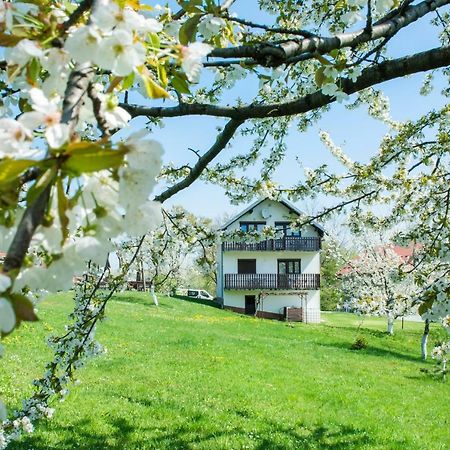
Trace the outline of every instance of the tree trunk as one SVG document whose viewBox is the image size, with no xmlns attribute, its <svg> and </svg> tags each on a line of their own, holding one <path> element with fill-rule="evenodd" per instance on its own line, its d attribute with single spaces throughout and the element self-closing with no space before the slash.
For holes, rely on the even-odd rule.
<svg viewBox="0 0 450 450">
<path fill-rule="evenodd" d="M 394 317 L 389 313 L 388 312 L 387 332 L 391 335 L 395 334 L 394 333 Z"/>
<path fill-rule="evenodd" d="M 150 292 L 152 297 L 153 303 L 154 301 L 155 306 L 159 306 L 159 304 L 155 291 L 154 285 L 152 284 L 151 283 Z"/>
<path fill-rule="evenodd" d="M 143 291 L 146 292 L 146 285 L 145 274 L 143 261 L 141 259 L 141 270 L 143 286 Z"/>
<path fill-rule="evenodd" d="M 421 341 L 421 351 L 422 359 L 425 360 L 427 359 L 427 345 L 429 334 L 429 319 L 425 319 L 425 325 L 423 335 Z"/>
</svg>

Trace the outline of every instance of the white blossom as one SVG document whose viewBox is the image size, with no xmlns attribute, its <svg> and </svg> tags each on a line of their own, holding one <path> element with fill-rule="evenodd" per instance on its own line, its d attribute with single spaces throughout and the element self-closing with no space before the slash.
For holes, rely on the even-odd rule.
<svg viewBox="0 0 450 450">
<path fill-rule="evenodd" d="M 53 148 L 59 148 L 69 140 L 69 126 L 61 123 L 61 111 L 58 105 L 60 101 L 59 96 L 49 100 L 40 89 L 32 88 L 29 93 L 34 111 L 24 113 L 21 117 L 21 121 L 31 129 L 34 129 L 40 126 L 45 126 L 45 130 L 44 134 L 50 147 Z"/>
<path fill-rule="evenodd" d="M 0 297 L 0 332 L 5 333 L 10 333 L 14 328 L 16 323 L 16 319 L 14 310 L 11 304 L 6 298 Z"/>
<path fill-rule="evenodd" d="M 112 94 L 106 94 L 98 93 L 98 97 L 100 98 L 101 102 L 101 114 L 106 121 L 110 129 L 114 129 L 121 128 L 125 127 L 131 119 L 131 115 L 124 109 L 118 106 L 118 100 L 116 96 Z"/>
<path fill-rule="evenodd" d="M 340 102 L 348 98 L 348 95 L 344 92 L 334 83 L 327 83 L 322 86 L 321 90 L 324 95 L 327 95 L 331 97 L 335 97 L 338 102 Z"/>
<path fill-rule="evenodd" d="M 76 28 L 67 38 L 64 45 L 65 50 L 69 53 L 72 59 L 79 63 L 92 62 L 96 62 L 98 54 L 100 50 L 100 44 L 102 40 L 102 37 L 97 28 L 93 26 L 83 26 L 85 27 Z"/>
<path fill-rule="evenodd" d="M 145 63 L 146 57 L 145 47 L 139 42 L 135 42 L 131 33 L 124 29 L 117 29 L 112 34 L 101 41 L 99 46 L 99 50 L 94 62 L 104 69 L 110 70 L 116 75 L 121 76 L 125 76 L 131 73 L 135 69 Z"/>
<path fill-rule="evenodd" d="M 376 0 L 375 3 L 375 7 L 377 12 L 380 13 L 384 13 L 389 10 L 393 7 L 395 3 L 394 0 Z"/>
<path fill-rule="evenodd" d="M 125 216 L 125 224 L 124 224 L 126 232 L 131 236 L 138 236 L 143 235 L 156 228 L 160 224 L 162 219 L 161 210 L 161 204 L 153 201 L 147 201 L 138 207 L 139 208 L 133 209 L 129 208 Z"/>
<path fill-rule="evenodd" d="M 121 8 L 114 1 L 108 0 L 101 0 L 96 3 L 96 7 L 91 17 L 94 24 L 96 24 L 102 31 L 107 32 L 112 30 L 115 28 L 121 28 L 131 32 L 135 31 L 143 33 L 147 33 L 151 32 L 155 33 L 159 33 L 163 28 L 162 24 L 153 18 L 146 18 L 129 7 Z"/>
<path fill-rule="evenodd" d="M 22 39 L 16 46 L 11 49 L 6 51 L 6 56 L 9 64 L 12 65 L 16 64 L 20 66 L 23 66 L 29 62 L 33 58 L 37 58 L 39 59 L 43 57 L 43 51 L 39 45 L 34 41 L 27 39 Z"/>
<path fill-rule="evenodd" d="M 198 42 L 196 42 L 182 48 L 182 67 L 187 77 L 190 82 L 195 83 L 199 81 L 201 71 L 202 67 L 202 59 L 211 52 L 212 48 L 210 45 Z"/>
<path fill-rule="evenodd" d="M 0 140 L 3 144 L 0 148 L 0 158 L 3 158 L 7 156 L 17 159 L 26 159 L 34 157 L 37 151 L 30 149 L 33 136 L 32 130 L 26 126 L 26 124 L 22 115 L 18 120 L 7 118 L 0 119 Z"/>
<path fill-rule="evenodd" d="M 12 283 L 11 282 L 11 278 L 8 276 L 4 274 L 0 273 L 0 293 L 4 292 L 9 289 Z"/>
<path fill-rule="evenodd" d="M 199 24 L 198 28 L 199 34 L 200 32 L 207 41 L 219 33 L 222 28 L 226 26 L 226 23 L 224 19 L 215 16 L 211 14 L 208 14 L 204 16 Z"/>
</svg>

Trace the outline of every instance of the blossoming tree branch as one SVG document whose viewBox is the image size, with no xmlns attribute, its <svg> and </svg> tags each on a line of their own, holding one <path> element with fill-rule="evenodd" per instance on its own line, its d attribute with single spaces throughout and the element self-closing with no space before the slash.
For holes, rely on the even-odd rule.
<svg viewBox="0 0 450 450">
<path fill-rule="evenodd" d="M 122 284 L 124 273 L 112 277 L 106 259 L 118 241 L 144 235 L 161 224 L 161 204 L 200 178 L 222 186 L 233 200 L 242 201 L 261 194 L 275 197 L 285 191 L 293 200 L 322 190 L 341 199 L 333 209 L 352 207 L 355 215 L 363 206 L 387 200 L 392 207 L 389 217 L 377 218 L 369 214 L 364 222 L 373 226 L 404 221 L 411 225 L 402 238 L 421 242 L 424 254 L 414 267 L 417 285 L 422 287 L 421 313 L 437 315 L 447 327 L 450 265 L 448 140 L 449 106 L 430 112 L 415 123 L 397 123 L 390 118 L 387 98 L 376 87 L 381 83 L 425 71 L 424 94 L 433 88 L 432 76 L 438 72 L 447 77 L 450 60 L 448 0 L 353 0 L 301 2 L 259 1 L 259 7 L 270 14 L 274 22 L 265 24 L 235 14 L 233 8 L 240 0 L 180 0 L 168 6 L 136 0 L 0 1 L 1 92 L 0 149 L 0 249 L 8 249 L 0 274 L 0 329 L 2 336 L 9 334 L 23 321 L 37 321 L 34 305 L 44 293 L 71 288 L 75 276 L 82 281 L 77 288 L 73 321 L 66 335 L 51 339 L 56 355 L 15 420 L 4 421 L 0 433 L 0 448 L 32 428 L 31 421 L 51 414 L 49 403 L 54 395 L 63 396 L 76 368 L 82 365 L 82 358 L 102 351 L 93 339 L 96 323 L 103 315 L 108 298 Z M 346 102 L 350 108 L 369 104 L 369 113 L 390 126 L 390 132 L 381 144 L 379 153 L 365 166 L 350 161 L 325 132 L 322 140 L 349 171 L 343 175 L 331 174 L 325 166 L 310 172 L 295 186 L 277 186 L 270 177 L 283 159 L 288 126 L 293 122 L 303 132 L 335 102 Z M 197 154 L 195 165 L 162 165 L 162 146 L 147 136 L 149 130 L 164 119 L 205 114 L 227 120 L 209 149 Z M 438 46 L 392 58 L 391 44 L 402 39 L 402 31 L 419 21 L 431 22 Z M 228 105 L 227 92 L 237 83 L 259 81 L 258 93 L 251 102 Z M 254 137 L 254 145 L 243 153 L 215 163 L 238 131 Z M 114 134 L 129 126 L 132 117 L 148 117 L 148 128 L 121 141 Z M 254 180 L 238 173 L 255 164 L 261 165 L 261 176 Z M 199 84 L 202 71 L 214 72 L 213 82 Z M 112 280 L 107 294 L 98 290 L 102 280 Z M 142 237 L 123 270 L 134 262 Z M 158 179 L 162 181 L 157 194 L 153 194 Z"/>
</svg>

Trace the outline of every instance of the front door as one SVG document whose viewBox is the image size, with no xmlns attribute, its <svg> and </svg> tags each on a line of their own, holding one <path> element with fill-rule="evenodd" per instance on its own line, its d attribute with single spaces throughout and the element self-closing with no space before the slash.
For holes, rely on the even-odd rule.
<svg viewBox="0 0 450 450">
<path fill-rule="evenodd" d="M 255 315 L 256 309 L 256 296 L 254 295 L 246 295 L 245 298 L 245 314 L 248 315 Z"/>
</svg>

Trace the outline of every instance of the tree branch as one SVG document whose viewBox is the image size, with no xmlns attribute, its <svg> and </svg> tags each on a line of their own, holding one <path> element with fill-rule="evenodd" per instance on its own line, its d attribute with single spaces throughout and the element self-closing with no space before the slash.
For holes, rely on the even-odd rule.
<svg viewBox="0 0 450 450">
<path fill-rule="evenodd" d="M 306 38 L 317 37 L 317 35 L 311 32 L 304 30 L 298 30 L 281 27 L 273 27 L 266 25 L 262 24 L 258 24 L 253 22 L 228 15 L 224 15 L 223 17 L 228 20 L 237 23 L 250 27 L 264 30 L 268 32 L 282 34 L 298 35 Z"/>
<path fill-rule="evenodd" d="M 75 11 L 70 15 L 69 19 L 62 24 L 63 31 L 67 31 L 71 26 L 75 25 L 85 12 L 87 12 L 93 5 L 93 1 L 95 0 L 83 0 L 79 5 Z"/>
<path fill-rule="evenodd" d="M 42 222 L 46 210 L 48 206 L 52 184 L 49 185 L 26 210 L 23 215 L 11 244 L 6 255 L 3 267 L 3 272 L 8 272 L 20 269 L 36 229 Z M 70 75 L 63 104 L 63 109 L 61 122 L 65 124 L 69 125 L 71 132 L 75 128 L 82 103 L 82 99 L 88 88 L 88 86 L 94 72 L 92 68 L 86 65 L 83 65 L 76 68 Z"/>
<path fill-rule="evenodd" d="M 243 120 L 230 120 L 226 125 L 214 144 L 204 155 L 200 157 L 196 164 L 193 167 L 189 175 L 179 182 L 167 189 L 162 193 L 155 197 L 155 200 L 162 203 L 180 191 L 188 187 L 197 179 L 208 164 L 222 151 L 232 138 L 235 132 L 243 122 Z"/>
<path fill-rule="evenodd" d="M 331 37 L 322 37 L 316 36 L 299 40 L 290 40 L 281 44 L 273 43 L 265 43 L 253 46 L 243 46 L 214 49 L 208 56 L 212 58 L 242 58 L 253 59 L 264 66 L 277 66 L 285 63 L 297 56 L 305 54 L 309 55 L 307 59 L 312 59 L 316 53 L 324 54 L 336 49 L 351 47 L 396 34 L 398 31 L 438 8 L 449 4 L 450 0 L 426 0 L 416 5 L 410 5 L 403 9 L 399 9 L 395 17 L 379 21 L 368 29 L 364 28 L 355 32 L 338 34 Z"/>
<path fill-rule="evenodd" d="M 93 105 L 93 111 L 99 128 L 102 134 L 102 137 L 110 137 L 112 133 L 110 128 L 106 119 L 102 113 L 102 102 L 95 87 L 93 83 L 89 83 L 88 92 L 87 92 L 89 97 L 92 101 Z"/>
<path fill-rule="evenodd" d="M 134 117 L 140 116 L 157 117 L 175 117 L 191 115 L 203 115 L 229 118 L 242 121 L 253 118 L 279 117 L 300 114 L 319 108 L 334 102 L 336 98 L 323 94 L 320 90 L 291 102 L 260 105 L 252 105 L 240 107 L 225 107 L 208 104 L 193 103 L 191 104 L 185 103 L 172 107 L 145 107 L 123 104 L 119 105 L 125 109 Z M 353 82 L 349 79 L 341 79 L 340 84 L 343 91 L 349 95 L 380 83 L 419 72 L 426 71 L 450 65 L 450 46 L 445 46 L 397 59 L 387 61 L 365 69 L 357 80 Z"/>
</svg>

